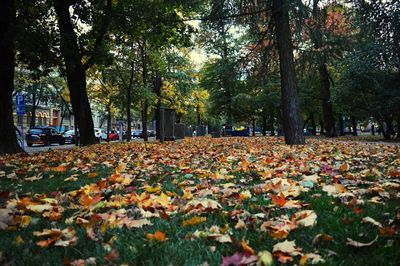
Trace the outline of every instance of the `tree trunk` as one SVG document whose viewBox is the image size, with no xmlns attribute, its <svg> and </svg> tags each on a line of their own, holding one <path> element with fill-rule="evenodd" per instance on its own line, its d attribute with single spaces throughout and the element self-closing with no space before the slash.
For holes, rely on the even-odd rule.
<svg viewBox="0 0 400 266">
<path fill-rule="evenodd" d="M 148 119 L 148 100 L 146 99 L 143 106 L 142 119 L 142 132 L 144 141 L 148 141 L 148 136 L 147 132 L 148 126 L 147 127 Z"/>
<path fill-rule="evenodd" d="M 267 135 L 267 117 L 265 113 L 265 111 L 263 111 L 262 118 L 262 135 L 265 136 Z"/>
<path fill-rule="evenodd" d="M 326 136 L 331 137 L 335 137 L 336 135 L 335 122 L 332 105 L 330 93 L 330 87 L 329 74 L 325 63 L 321 63 L 319 67 L 319 71 L 321 82 L 321 94 L 322 106 L 323 116 L 325 127 Z"/>
<path fill-rule="evenodd" d="M 79 129 L 80 141 L 80 145 L 84 146 L 96 143 L 94 132 L 94 127 L 91 110 L 86 89 L 86 73 L 82 63 L 82 56 L 79 48 L 77 36 L 73 28 L 70 15 L 68 1 L 64 0 L 54 0 L 54 4 L 60 33 L 61 47 L 61 52 L 65 63 L 68 87 L 70 94 L 71 103 L 73 110 Z"/>
<path fill-rule="evenodd" d="M 344 136 L 345 135 L 344 128 L 343 115 L 341 114 L 338 115 L 339 123 L 339 134 L 340 136 Z"/>
<path fill-rule="evenodd" d="M 387 126 L 387 131 L 389 135 L 390 136 L 394 135 L 393 119 L 391 117 L 387 116 L 385 118 L 385 122 Z"/>
<path fill-rule="evenodd" d="M 252 129 L 253 127 L 252 136 L 254 137 L 255 136 L 256 126 L 256 121 L 254 115 L 252 118 Z"/>
<path fill-rule="evenodd" d="M 144 141 L 148 141 L 147 127 L 148 117 L 148 99 L 146 98 L 143 105 L 142 116 L 142 133 Z M 143 45 L 141 47 L 142 67 L 142 74 L 143 84 L 146 90 L 147 82 L 147 64 L 146 45 L 146 41 L 143 41 Z"/>
<path fill-rule="evenodd" d="M 376 117 L 376 119 L 378 123 L 379 126 L 378 135 L 380 131 L 383 135 L 385 140 L 390 140 L 391 137 L 390 134 L 387 129 L 385 129 L 383 122 L 381 118 Z"/>
<path fill-rule="evenodd" d="M 13 118 L 12 96 L 14 89 L 14 65 L 15 61 L 14 56 L 14 46 L 15 4 L 13 0 L 4 0 L 0 9 L 0 86 L 0 154 L 9 154 L 21 152 L 23 151 L 18 143 Z"/>
<path fill-rule="evenodd" d="M 271 136 L 275 136 L 275 130 L 274 121 L 275 123 L 274 118 L 274 110 L 272 107 L 270 113 L 269 125 L 271 133 Z"/>
<path fill-rule="evenodd" d="M 127 89 L 128 89 L 127 94 L 127 121 L 128 125 L 127 126 L 126 136 L 126 140 L 128 143 L 131 139 L 132 125 L 131 108 L 131 104 L 132 98 L 131 94 L 132 89 L 130 85 Z"/>
<path fill-rule="evenodd" d="M 107 106 L 107 142 L 111 141 L 110 140 L 109 136 L 111 129 L 111 108 L 109 104 Z"/>
<path fill-rule="evenodd" d="M 314 114 L 315 113 L 310 113 L 311 124 L 312 128 L 312 135 L 315 136 L 316 136 L 317 132 L 315 119 Z"/>
<path fill-rule="evenodd" d="M 201 115 L 199 109 L 199 107 L 196 108 L 197 118 L 197 124 L 198 126 L 201 125 Z"/>
<path fill-rule="evenodd" d="M 320 135 L 324 135 L 325 133 L 325 128 L 324 121 L 322 119 L 318 122 L 320 122 Z"/>
<path fill-rule="evenodd" d="M 353 136 L 357 136 L 357 122 L 355 117 L 353 116 L 351 116 L 352 130 L 352 134 Z"/>
<path fill-rule="evenodd" d="M 30 124 L 30 128 L 31 128 L 35 127 L 36 123 L 36 112 L 37 108 L 36 101 L 36 93 L 35 88 L 33 88 L 32 99 L 31 117 Z"/>
<path fill-rule="evenodd" d="M 59 130 L 57 130 L 61 132 L 61 130 L 65 114 L 64 106 L 64 102 L 62 100 L 61 105 L 61 109 L 60 107 L 61 111 L 60 109 L 61 114 L 61 118 L 59 126 Z"/>
<path fill-rule="evenodd" d="M 326 64 L 326 60 L 325 56 L 321 50 L 317 57 L 317 61 L 318 69 L 320 77 L 320 90 L 322 109 L 323 117 L 325 128 L 326 136 L 331 137 L 336 136 L 335 122 L 332 105 L 330 93 L 330 79 Z M 321 31 L 323 25 L 320 25 L 326 21 L 325 15 L 322 12 L 318 5 L 319 0 L 313 0 L 313 10 L 314 28 L 311 29 L 311 38 L 313 42 L 315 49 L 321 49 L 323 46 L 323 36 Z"/>
<path fill-rule="evenodd" d="M 397 140 L 400 140 L 400 108 L 398 109 L 397 118 Z"/>
<path fill-rule="evenodd" d="M 300 110 L 298 93 L 297 88 L 297 83 L 295 75 L 293 52 L 289 22 L 288 6 L 290 2 L 287 0 L 273 0 L 273 9 L 275 24 L 275 31 L 278 45 L 280 68 L 281 83 L 283 126 L 286 144 L 292 145 L 305 144 L 304 134 L 302 128 L 302 119 L 300 115 Z"/>
<path fill-rule="evenodd" d="M 156 72 L 156 73 L 153 85 L 153 90 L 157 98 L 156 109 L 155 113 L 156 127 L 156 138 L 159 139 L 160 139 L 160 125 L 161 127 L 160 120 L 161 100 L 161 96 L 162 80 L 161 76 L 159 72 Z"/>
</svg>

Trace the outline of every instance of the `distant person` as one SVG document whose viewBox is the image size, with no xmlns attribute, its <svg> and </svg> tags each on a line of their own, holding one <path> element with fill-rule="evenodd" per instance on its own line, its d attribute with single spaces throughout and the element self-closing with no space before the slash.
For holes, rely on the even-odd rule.
<svg viewBox="0 0 400 266">
<path fill-rule="evenodd" d="M 374 137 L 375 133 L 375 128 L 373 124 L 371 126 L 371 133 Z"/>
</svg>

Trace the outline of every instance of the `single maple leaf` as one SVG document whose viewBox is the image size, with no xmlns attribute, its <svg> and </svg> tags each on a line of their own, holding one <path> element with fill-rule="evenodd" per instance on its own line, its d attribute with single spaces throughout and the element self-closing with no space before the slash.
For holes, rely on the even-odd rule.
<svg viewBox="0 0 400 266">
<path fill-rule="evenodd" d="M 67 166 L 63 165 L 59 165 L 59 166 L 51 168 L 52 171 L 59 172 L 63 172 L 67 171 Z"/>
<path fill-rule="evenodd" d="M 148 233 L 146 234 L 146 238 L 149 240 L 154 240 L 162 242 L 167 240 L 166 236 L 164 235 L 166 234 L 160 231 L 156 231 L 154 234 Z"/>
<path fill-rule="evenodd" d="M 283 193 L 279 193 L 281 194 L 278 196 L 272 195 L 270 196 L 272 200 L 272 201 L 274 204 L 279 206 L 282 207 L 286 204 L 286 199 Z"/>
<path fill-rule="evenodd" d="M 192 217 L 191 219 L 183 221 L 182 224 L 184 226 L 189 226 L 194 225 L 205 222 L 208 219 L 205 217 Z"/>
</svg>

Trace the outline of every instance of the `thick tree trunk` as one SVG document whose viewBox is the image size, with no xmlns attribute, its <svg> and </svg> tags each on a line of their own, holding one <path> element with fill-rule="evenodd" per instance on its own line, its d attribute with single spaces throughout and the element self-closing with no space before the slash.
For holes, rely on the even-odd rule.
<svg viewBox="0 0 400 266">
<path fill-rule="evenodd" d="M 385 122 L 387 126 L 387 131 L 390 136 L 394 135 L 393 119 L 391 117 L 387 116 L 385 118 Z"/>
<path fill-rule="evenodd" d="M 377 117 L 376 118 L 376 119 L 378 123 L 379 126 L 378 135 L 380 131 L 382 133 L 385 140 L 390 140 L 391 136 L 390 137 L 390 132 L 389 134 L 387 128 L 386 130 L 384 124 L 381 118 Z"/>
<path fill-rule="evenodd" d="M 343 115 L 341 114 L 338 115 L 339 123 L 339 134 L 340 136 L 344 136 L 345 135 L 344 128 Z"/>
<path fill-rule="evenodd" d="M 314 114 L 315 113 L 310 113 L 311 124 L 312 128 L 312 135 L 315 136 L 316 136 L 317 132 L 315 119 Z"/>
<path fill-rule="evenodd" d="M 31 113 L 30 126 L 29 124 L 30 128 L 32 128 L 36 126 L 36 114 L 37 106 L 34 104 L 31 109 Z"/>
<path fill-rule="evenodd" d="M 0 9 L 0 86 L 0 154 L 8 154 L 21 152 L 23 151 L 18 143 L 13 119 L 12 96 L 14 89 L 14 45 L 15 5 L 14 0 L 4 0 Z"/>
<path fill-rule="evenodd" d="M 330 93 L 330 87 L 329 74 L 325 63 L 321 63 L 319 67 L 319 71 L 321 82 L 321 91 L 322 107 L 324 122 L 325 126 L 326 136 L 331 137 L 335 137 L 336 135 L 335 122 L 332 105 Z"/>
<path fill-rule="evenodd" d="M 265 113 L 265 111 L 263 111 L 262 120 L 262 135 L 265 136 L 267 135 L 267 117 Z"/>
<path fill-rule="evenodd" d="M 322 120 L 318 121 L 320 122 L 320 135 L 324 135 L 325 133 L 325 128 L 324 121 Z"/>
<path fill-rule="evenodd" d="M 68 86 L 70 93 L 71 104 L 79 129 L 80 141 L 80 145 L 84 146 L 96 143 L 94 133 L 94 128 L 91 110 L 86 89 L 86 75 L 85 70 L 82 64 L 82 56 L 79 47 L 77 37 L 72 24 L 69 9 L 69 1 L 63 0 L 54 0 L 54 5 L 57 16 L 58 24 L 60 33 L 61 47 L 61 52 L 64 59 L 66 69 Z"/>
<path fill-rule="evenodd" d="M 322 51 L 318 54 L 317 61 L 318 69 L 320 77 L 320 91 L 323 116 L 325 127 L 326 136 L 331 137 L 336 136 L 335 122 L 332 105 L 330 93 L 330 79 L 328 70 L 326 64 L 326 60 L 325 56 Z M 323 38 L 321 30 L 322 26 L 321 24 L 325 22 L 325 17 L 318 5 L 319 0 L 313 0 L 313 11 L 314 27 L 311 31 L 311 38 L 314 44 L 315 49 L 321 49 L 323 46 Z"/>
<path fill-rule="evenodd" d="M 355 117 L 353 116 L 351 116 L 352 130 L 352 134 L 353 136 L 357 136 L 357 122 Z"/>
<path fill-rule="evenodd" d="M 289 22 L 288 6 L 289 2 L 288 0 L 273 0 L 273 9 L 275 24 L 275 30 L 278 46 L 280 66 L 282 105 L 283 125 L 285 136 L 285 143 L 291 145 L 304 144 L 305 142 L 302 126 L 302 119 L 300 115 L 300 110 L 298 93 L 297 88 L 297 83 L 295 75 L 293 52 Z"/>
</svg>

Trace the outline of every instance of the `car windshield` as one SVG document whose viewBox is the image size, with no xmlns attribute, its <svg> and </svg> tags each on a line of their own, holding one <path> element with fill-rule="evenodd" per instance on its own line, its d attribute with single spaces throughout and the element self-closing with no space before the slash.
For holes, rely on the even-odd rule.
<svg viewBox="0 0 400 266">
<path fill-rule="evenodd" d="M 30 129 L 28 132 L 28 133 L 33 134 L 42 134 L 44 130 L 42 129 Z"/>
</svg>

